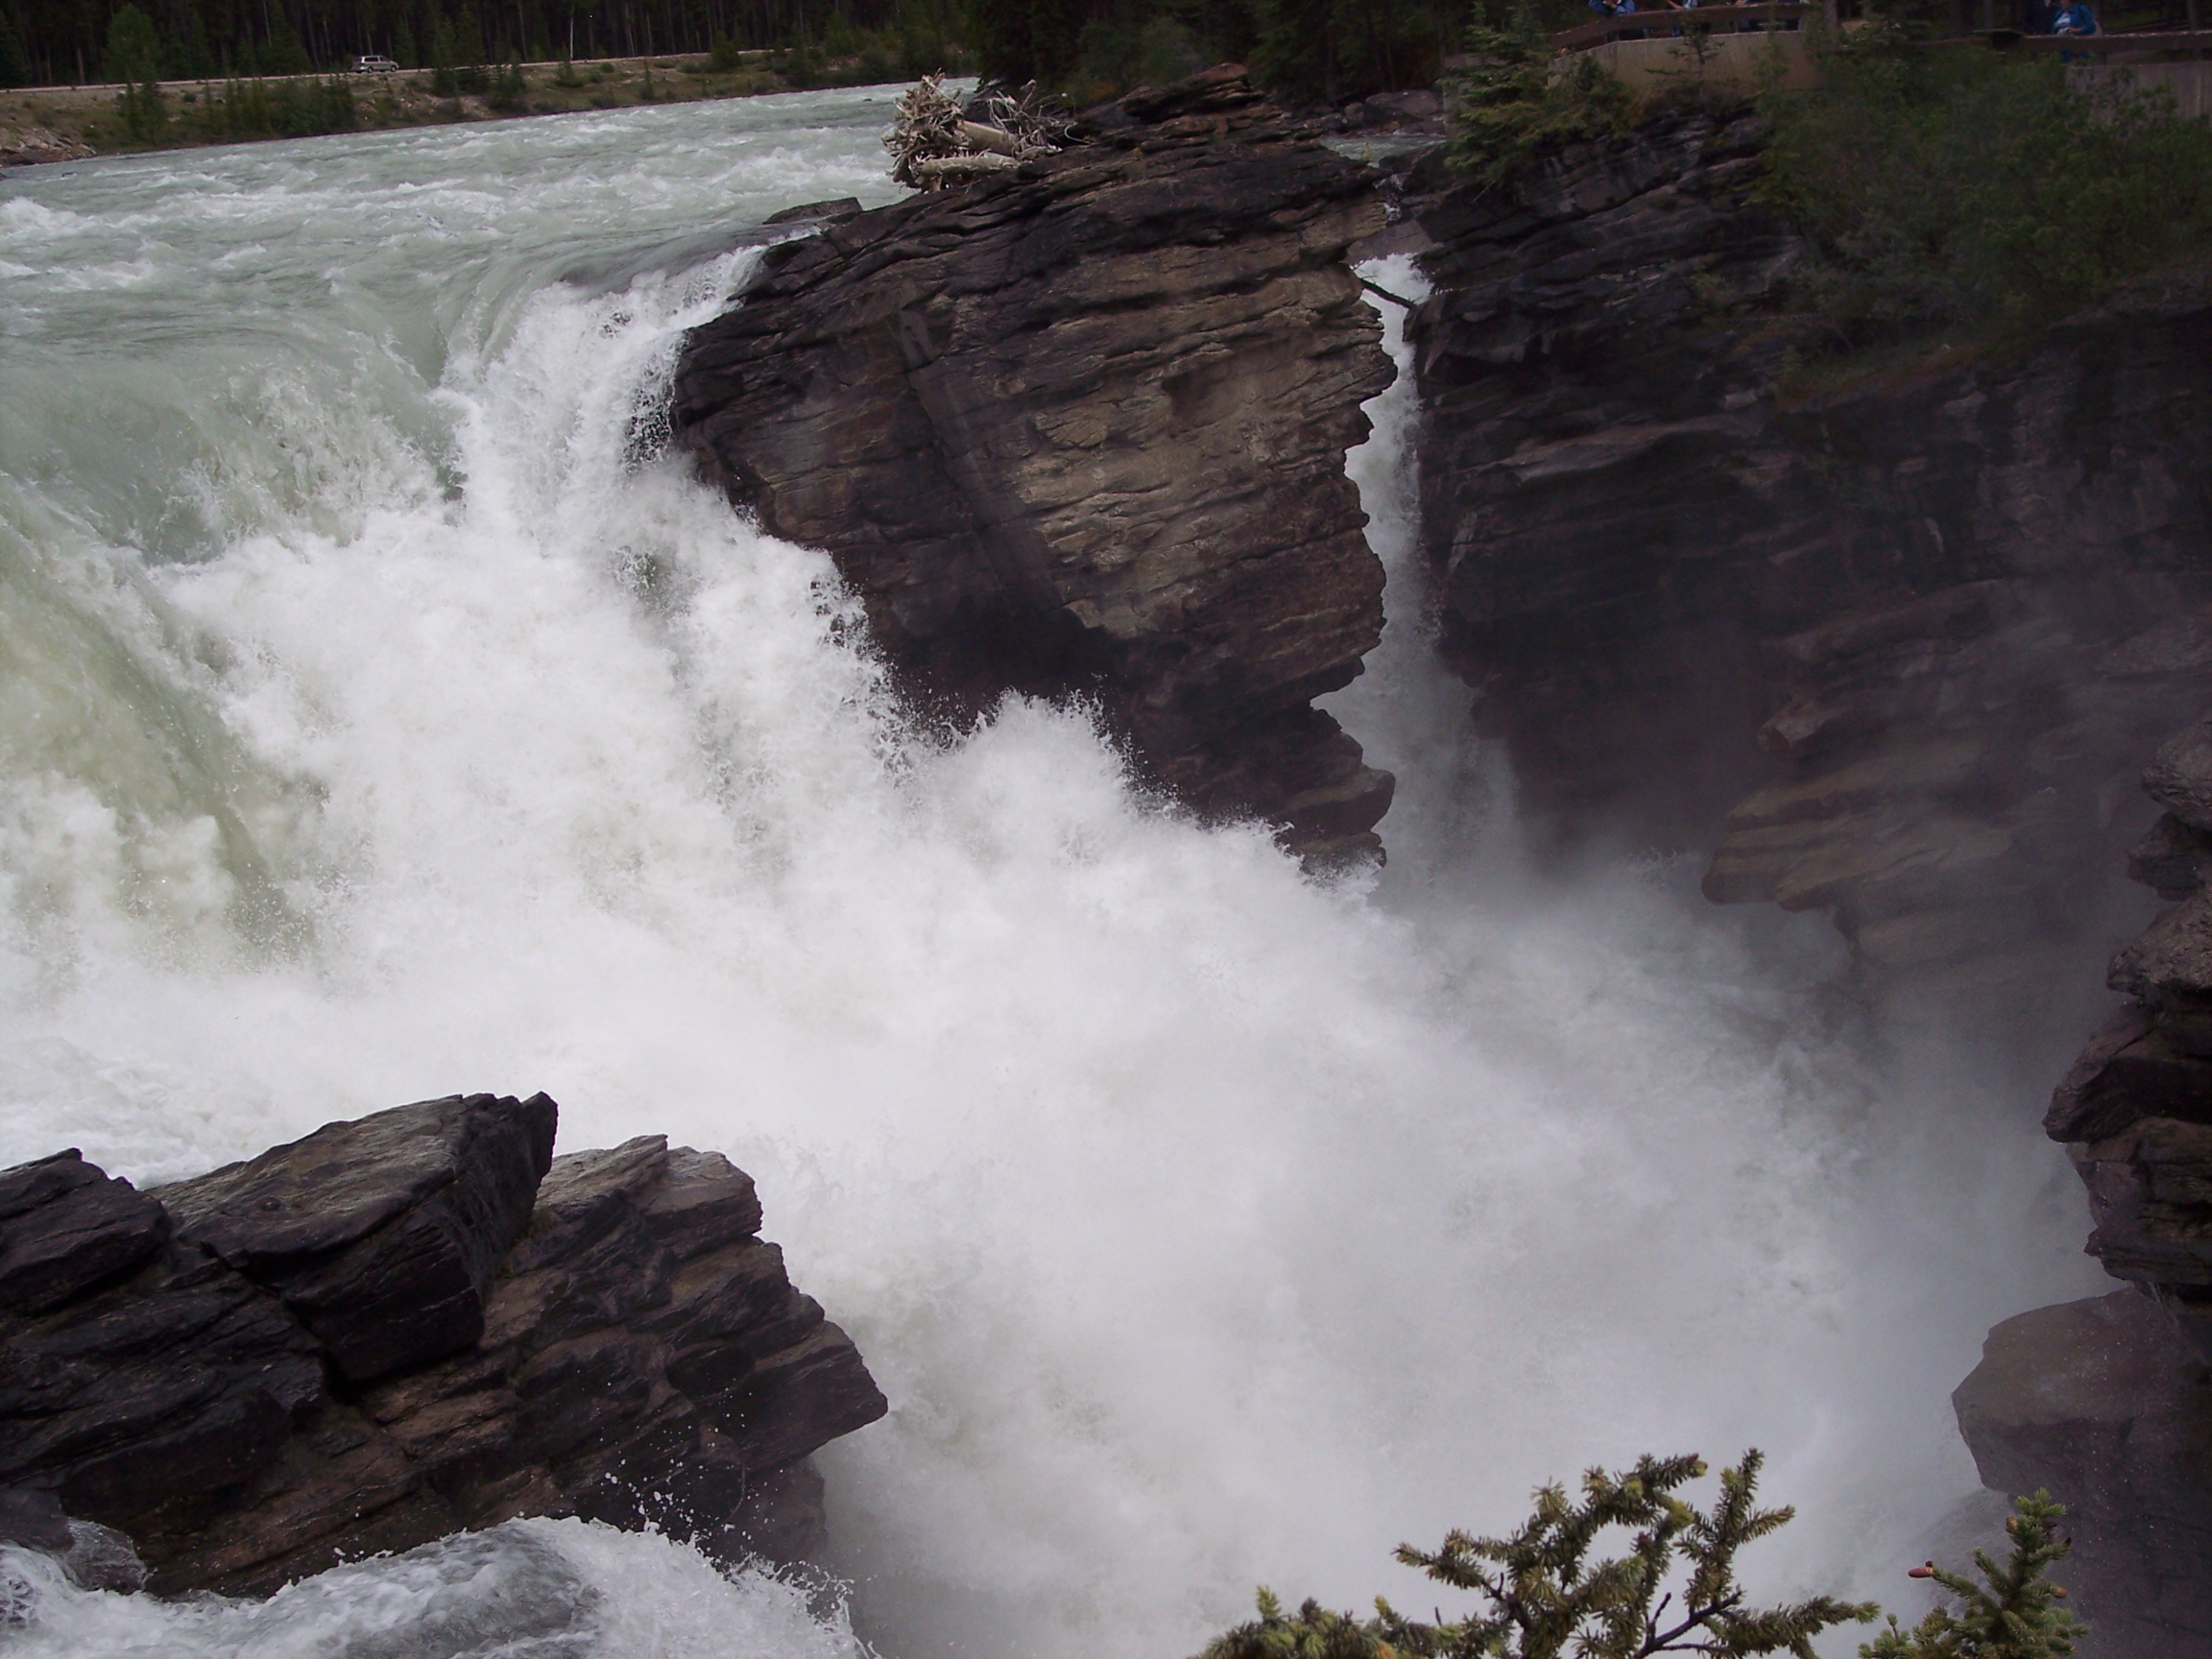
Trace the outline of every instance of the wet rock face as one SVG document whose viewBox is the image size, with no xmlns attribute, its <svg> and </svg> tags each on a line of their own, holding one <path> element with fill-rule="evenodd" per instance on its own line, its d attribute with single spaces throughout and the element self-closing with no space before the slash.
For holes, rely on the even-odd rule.
<svg viewBox="0 0 2212 1659">
<path fill-rule="evenodd" d="M 2212 1362 L 2212 891 L 2205 883 L 2212 845 L 2212 716 L 2206 716 L 2160 748 L 2143 781 L 2146 791 L 2167 811 L 2130 855 L 2130 870 L 2176 902 L 2112 959 L 2107 983 L 2130 1000 L 2094 1038 L 2055 1093 L 2044 1128 L 2066 1143 L 2089 1190 L 2096 1228 L 2087 1247 L 2110 1272 L 2156 1293 L 2176 1332 Z"/>
<path fill-rule="evenodd" d="M 2132 1290 L 2023 1313 L 1991 1330 L 1980 1364 L 1952 1396 L 1959 1423 L 1986 1486 L 2008 1495 L 2046 1489 L 2065 1502 L 2074 1549 L 2053 1576 L 2069 1590 L 2071 1607 L 2092 1626 L 2083 1659 L 2201 1659 L 2212 1654 L 2212 1385 L 2205 1367 L 2154 1301 Z"/>
<path fill-rule="evenodd" d="M 532 1515 L 578 1515 L 633 1525 L 649 1520 L 715 1552 L 801 1556 L 821 1543 L 821 1486 L 807 1455 L 886 1409 L 853 1343 L 786 1278 L 749 1178 L 719 1157 L 643 1138 L 613 1149 L 553 1158 L 554 1103 L 480 1095 L 427 1102 L 339 1125 L 198 1180 L 140 1194 L 68 1153 L 0 1173 L 0 1485 L 45 1496 L 68 1515 L 130 1533 L 161 1589 L 258 1592 L 344 1559 Z"/>
<path fill-rule="evenodd" d="M 281 1298 L 322 1344 L 345 1379 L 357 1382 L 471 1347 L 484 1331 L 484 1304 L 500 1259 L 530 1220 L 533 1194 L 551 1162 L 555 1128 L 554 1104 L 541 1094 L 524 1103 L 475 1095 L 327 1126 L 302 1141 L 160 1192 L 161 1205 L 180 1220 L 186 1236 Z"/>
<path fill-rule="evenodd" d="M 1303 853 L 1334 856 L 1371 849 L 1391 783 L 1310 699 L 1349 683 L 1381 632 L 1382 579 L 1342 456 L 1367 430 L 1358 405 L 1390 382 L 1376 318 L 1341 260 L 1347 246 L 1382 226 L 1384 209 L 1362 174 L 1259 106 L 1239 76 L 1210 73 L 1174 97 L 1099 117 L 1097 142 L 973 184 L 856 216 L 770 252 L 739 305 L 690 337 L 675 382 L 674 435 L 771 533 L 828 550 L 864 602 L 873 637 L 925 701 L 965 716 L 1008 692 L 1091 695 L 1152 778 L 1205 812 L 1268 818 Z"/>
<path fill-rule="evenodd" d="M 2111 878 L 2149 818 L 2131 785 L 2145 753 L 2198 707 L 2212 660 L 2212 549 L 2201 485 L 2212 450 L 2212 281 L 2197 276 L 2143 284 L 2063 325 L 2032 354 L 1947 368 L 1941 357 L 1831 392 L 1783 392 L 1790 352 L 1812 343 L 1783 286 L 1802 249 L 1748 198 L 1759 172 L 1757 122 L 1683 113 L 1631 135 L 1572 148 L 1510 192 L 1448 191 L 1418 208 L 1437 291 L 1411 325 L 1428 420 L 1421 452 L 1426 529 L 1443 592 L 1446 652 L 1479 692 L 1478 717 L 1509 747 L 1524 800 L 1558 832 L 1712 851 L 1707 896 L 1829 912 L 1851 943 L 1863 983 L 1893 1008 L 2032 1012 L 2128 901 Z"/>
</svg>

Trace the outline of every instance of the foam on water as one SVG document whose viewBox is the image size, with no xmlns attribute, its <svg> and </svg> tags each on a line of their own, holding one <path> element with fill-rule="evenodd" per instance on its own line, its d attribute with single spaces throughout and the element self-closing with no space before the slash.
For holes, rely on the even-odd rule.
<svg viewBox="0 0 2212 1659">
<path fill-rule="evenodd" d="M 147 1597 L 78 1590 L 45 1556 L 0 1547 L 0 1648 L 15 1659 L 77 1659 L 84 1655 L 158 1654 L 179 1659 L 867 1659 L 840 1605 L 826 1606 L 802 1584 L 755 1570 L 725 1573 L 691 1550 L 659 1538 L 576 1521 L 530 1520 L 457 1537 L 391 1557 L 338 1568 L 286 1587 L 263 1603 L 210 1596 L 174 1604 Z"/>
<path fill-rule="evenodd" d="M 12 254 L 49 273 L 151 265 L 144 327 L 113 298 L 0 279 L 11 413 L 0 414 L 0 766 L 1 1163 L 68 1145 L 140 1180 L 193 1172 L 339 1117 L 455 1089 L 553 1093 L 568 1149 L 648 1132 L 724 1150 L 756 1174 L 797 1279 L 852 1330 L 893 1403 L 891 1417 L 824 1455 L 857 1621 L 881 1651 L 1172 1656 L 1240 1614 L 1256 1580 L 1350 1604 L 1409 1586 L 1387 1548 L 1453 1526 L 1508 1527 L 1533 1482 L 1648 1450 L 1768 1448 L 1771 1493 L 1806 1515 L 1765 1551 L 1770 1587 L 1892 1586 L 1901 1540 L 1973 1483 L 1944 1400 L 1991 1319 L 2085 1285 L 2073 1184 L 2002 1086 L 1903 1087 L 1820 993 L 1836 946 L 1815 922 L 1704 908 L 1681 866 L 1632 860 L 1563 885 L 1529 870 L 1513 837 L 1509 790 L 1425 645 L 1403 454 L 1414 406 L 1394 389 L 1355 465 L 1391 576 L 1392 629 L 1370 675 L 1333 706 L 1403 782 L 1382 879 L 1310 880 L 1255 828 L 1204 828 L 1136 791 L 1081 709 L 1013 701 L 955 744 L 926 741 L 903 721 L 826 557 L 763 537 L 651 445 L 680 331 L 715 311 L 753 255 L 740 250 L 606 294 L 558 276 L 780 206 L 880 184 L 878 92 L 149 158 L 0 185 Z M 315 1635 L 477 1558 L 437 1555 L 314 1579 L 275 1613 L 61 1595 L 34 1638 L 68 1654 L 190 1639 L 207 1652 L 369 1651 Z M 723 1580 L 672 1545 L 537 1523 L 532 1538 L 595 1587 L 589 1651 L 683 1654 L 698 1634 L 619 1635 L 693 1594 L 708 1631 L 734 1598 L 791 1614 L 758 1579 Z M 834 1622 L 757 1644 L 850 1650 Z"/>
</svg>

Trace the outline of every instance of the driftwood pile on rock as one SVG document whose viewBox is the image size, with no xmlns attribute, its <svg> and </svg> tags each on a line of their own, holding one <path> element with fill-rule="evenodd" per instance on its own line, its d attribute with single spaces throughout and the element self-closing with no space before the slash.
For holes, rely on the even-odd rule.
<svg viewBox="0 0 2212 1659">
<path fill-rule="evenodd" d="M 757 1237 L 762 1216 L 751 1179 L 720 1157 L 640 1137 L 616 1148 L 554 1157 L 555 1103 L 478 1094 L 427 1101 L 343 1123 L 194 1180 L 143 1192 L 66 1151 L 0 1173 L 0 1486 L 29 1526 L 71 1516 L 129 1534 L 161 1591 L 261 1592 L 347 1559 L 524 1516 L 582 1516 L 629 1526 L 650 1521 L 717 1554 L 797 1558 L 821 1541 L 821 1487 L 807 1455 L 886 1408 L 851 1340 L 786 1279 L 780 1250 Z"/>
<path fill-rule="evenodd" d="M 927 191 L 967 182 L 990 173 L 1008 171 L 1025 161 L 1059 153 L 1069 142 L 1073 123 L 1045 104 L 1033 83 L 1017 93 L 987 88 L 963 106 L 942 90 L 940 75 L 931 75 L 916 84 L 897 103 L 895 128 L 882 141 L 893 156 L 892 176 L 899 183 Z"/>
</svg>

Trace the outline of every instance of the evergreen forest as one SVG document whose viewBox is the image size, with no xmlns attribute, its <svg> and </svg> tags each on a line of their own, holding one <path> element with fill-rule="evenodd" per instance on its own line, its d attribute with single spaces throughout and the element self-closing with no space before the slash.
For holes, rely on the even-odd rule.
<svg viewBox="0 0 2212 1659">
<path fill-rule="evenodd" d="M 1033 80 L 1052 88 L 1108 92 L 1228 59 L 1248 62 L 1263 84 L 1299 101 L 1337 101 L 1386 88 L 1431 84 L 1468 19 L 1467 0 L 0 0 L 0 86 L 76 85 L 156 78 L 205 79 L 331 73 L 364 53 L 388 56 L 406 68 L 720 52 L 772 49 L 830 59 L 871 52 L 906 65 L 974 66 L 1016 84 Z"/>
</svg>

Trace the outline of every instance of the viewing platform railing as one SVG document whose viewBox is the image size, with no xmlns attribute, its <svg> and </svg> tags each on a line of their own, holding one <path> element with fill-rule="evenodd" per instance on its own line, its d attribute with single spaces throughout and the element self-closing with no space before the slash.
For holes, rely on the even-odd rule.
<svg viewBox="0 0 2212 1659">
<path fill-rule="evenodd" d="M 1668 38 L 1692 30 L 1719 35 L 1801 28 L 1804 15 L 1823 10 L 1823 6 L 1784 0 L 1756 0 L 1752 3 L 1700 5 L 1692 9 L 1660 6 L 1624 15 L 1601 17 L 1550 36 L 1554 52 L 1578 52 L 1622 39 Z M 2001 50 L 2075 54 L 2103 60 L 2116 54 L 2175 54 L 2193 59 L 2212 50 L 2212 30 L 2157 25 L 2087 35 L 2050 36 L 1993 27 L 1930 39 L 1924 44 L 1938 45 L 1983 42 Z"/>
<path fill-rule="evenodd" d="M 1671 30 L 1695 26 L 1712 33 L 1747 32 L 1762 28 L 1787 28 L 1806 13 L 1822 10 L 1818 5 L 1777 1 L 1773 3 L 1703 5 L 1687 9 L 1658 6 L 1627 15 L 1602 17 L 1551 36 L 1551 44 L 1556 52 L 1579 51 L 1624 36 L 1635 38 L 1668 35 Z"/>
</svg>

